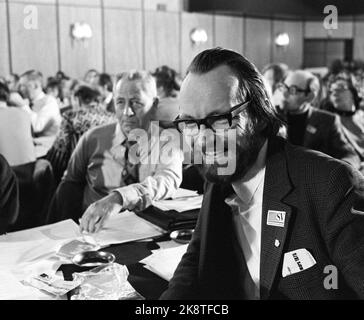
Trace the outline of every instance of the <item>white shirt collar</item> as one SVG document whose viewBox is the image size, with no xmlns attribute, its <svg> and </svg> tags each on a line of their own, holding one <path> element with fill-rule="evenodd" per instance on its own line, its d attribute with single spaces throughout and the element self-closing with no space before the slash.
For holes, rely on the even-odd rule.
<svg viewBox="0 0 364 320">
<path fill-rule="evenodd" d="M 265 164 L 266 160 L 267 148 L 268 141 L 266 141 L 262 147 L 259 153 L 256 161 L 254 164 L 249 170 L 245 176 L 241 179 L 232 183 L 232 186 L 236 194 L 240 199 L 242 201 L 246 204 L 248 204 L 252 201 L 255 194 L 265 175 Z"/>
<path fill-rule="evenodd" d="M 126 137 L 122 130 L 121 129 L 119 122 L 117 122 L 115 129 L 114 137 L 113 142 L 112 141 L 113 146 L 118 146 L 122 144 L 125 141 Z"/>
</svg>

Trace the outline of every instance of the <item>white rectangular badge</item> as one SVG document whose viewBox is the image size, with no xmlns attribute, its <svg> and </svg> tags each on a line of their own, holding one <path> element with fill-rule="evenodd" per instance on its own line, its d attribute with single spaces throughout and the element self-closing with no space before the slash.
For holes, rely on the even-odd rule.
<svg viewBox="0 0 364 320">
<path fill-rule="evenodd" d="M 282 211 L 268 210 L 267 221 L 267 225 L 279 227 L 284 227 L 285 223 L 285 220 L 286 212 Z"/>
</svg>

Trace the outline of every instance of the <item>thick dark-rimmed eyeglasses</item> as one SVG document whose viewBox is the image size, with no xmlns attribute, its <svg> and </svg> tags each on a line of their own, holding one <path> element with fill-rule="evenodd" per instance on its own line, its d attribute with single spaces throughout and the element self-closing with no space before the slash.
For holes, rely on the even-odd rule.
<svg viewBox="0 0 364 320">
<path fill-rule="evenodd" d="M 311 90 L 308 88 L 304 89 L 300 88 L 299 87 L 295 85 L 289 86 L 284 83 L 285 82 L 280 82 L 279 84 L 278 82 L 277 88 L 283 92 L 289 91 L 287 92 L 291 95 L 295 95 L 299 92 L 304 92 L 302 93 L 308 94 Z"/>
<path fill-rule="evenodd" d="M 205 125 L 205 127 L 211 129 L 215 132 L 220 129 L 221 130 L 225 130 L 230 128 L 232 124 L 232 119 L 244 110 L 250 104 L 250 100 L 241 103 L 232 107 L 230 111 L 226 113 L 222 114 L 215 115 L 209 116 L 203 119 L 181 119 L 179 115 L 175 121 L 173 122 L 178 131 L 184 135 L 193 136 L 197 135 L 200 131 L 201 124 Z"/>
</svg>

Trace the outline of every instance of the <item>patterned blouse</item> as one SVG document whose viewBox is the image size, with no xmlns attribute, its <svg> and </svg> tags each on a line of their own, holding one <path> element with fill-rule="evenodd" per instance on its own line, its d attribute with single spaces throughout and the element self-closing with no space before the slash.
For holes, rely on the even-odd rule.
<svg viewBox="0 0 364 320">
<path fill-rule="evenodd" d="M 66 169 L 72 153 L 78 141 L 82 135 L 90 129 L 100 125 L 112 123 L 116 121 L 115 113 L 111 113 L 98 106 L 94 106 L 87 108 L 83 108 L 76 111 L 71 110 L 64 113 L 60 129 L 57 137 L 53 145 L 45 158 L 50 161 L 52 165 L 57 185 L 60 181 Z"/>
</svg>

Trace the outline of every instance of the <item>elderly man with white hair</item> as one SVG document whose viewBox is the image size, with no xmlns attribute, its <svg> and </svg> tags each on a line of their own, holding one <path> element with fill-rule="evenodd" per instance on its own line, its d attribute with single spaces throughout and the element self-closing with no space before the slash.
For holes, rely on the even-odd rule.
<svg viewBox="0 0 364 320">
<path fill-rule="evenodd" d="M 157 120 L 158 108 L 157 92 L 155 79 L 148 73 L 144 71 L 131 71 L 125 73 L 117 82 L 114 89 L 114 99 L 117 122 L 97 127 L 84 134 L 78 143 L 72 155 L 65 175 L 57 191 L 49 212 L 48 223 L 70 218 L 77 219 L 81 217 L 81 229 L 88 232 L 96 232 L 101 228 L 105 220 L 110 214 L 128 210 L 140 211 L 149 206 L 153 200 L 163 199 L 172 196 L 179 186 L 182 180 L 182 167 L 183 155 L 178 143 L 178 133 L 175 129 L 169 130 L 162 139 L 164 131 L 160 130 Z"/>
<path fill-rule="evenodd" d="M 289 73 L 283 82 L 278 85 L 278 89 L 282 91 L 283 95 L 283 99 L 282 104 L 288 126 L 287 135 L 288 140 L 293 144 L 303 146 L 307 148 L 319 151 L 338 159 L 345 161 L 357 169 L 360 167 L 360 160 L 352 147 L 348 142 L 344 134 L 342 125 L 338 116 L 325 111 L 314 108 L 311 104 L 317 96 L 320 86 L 318 79 L 312 73 L 302 70 L 297 70 Z"/>
</svg>

